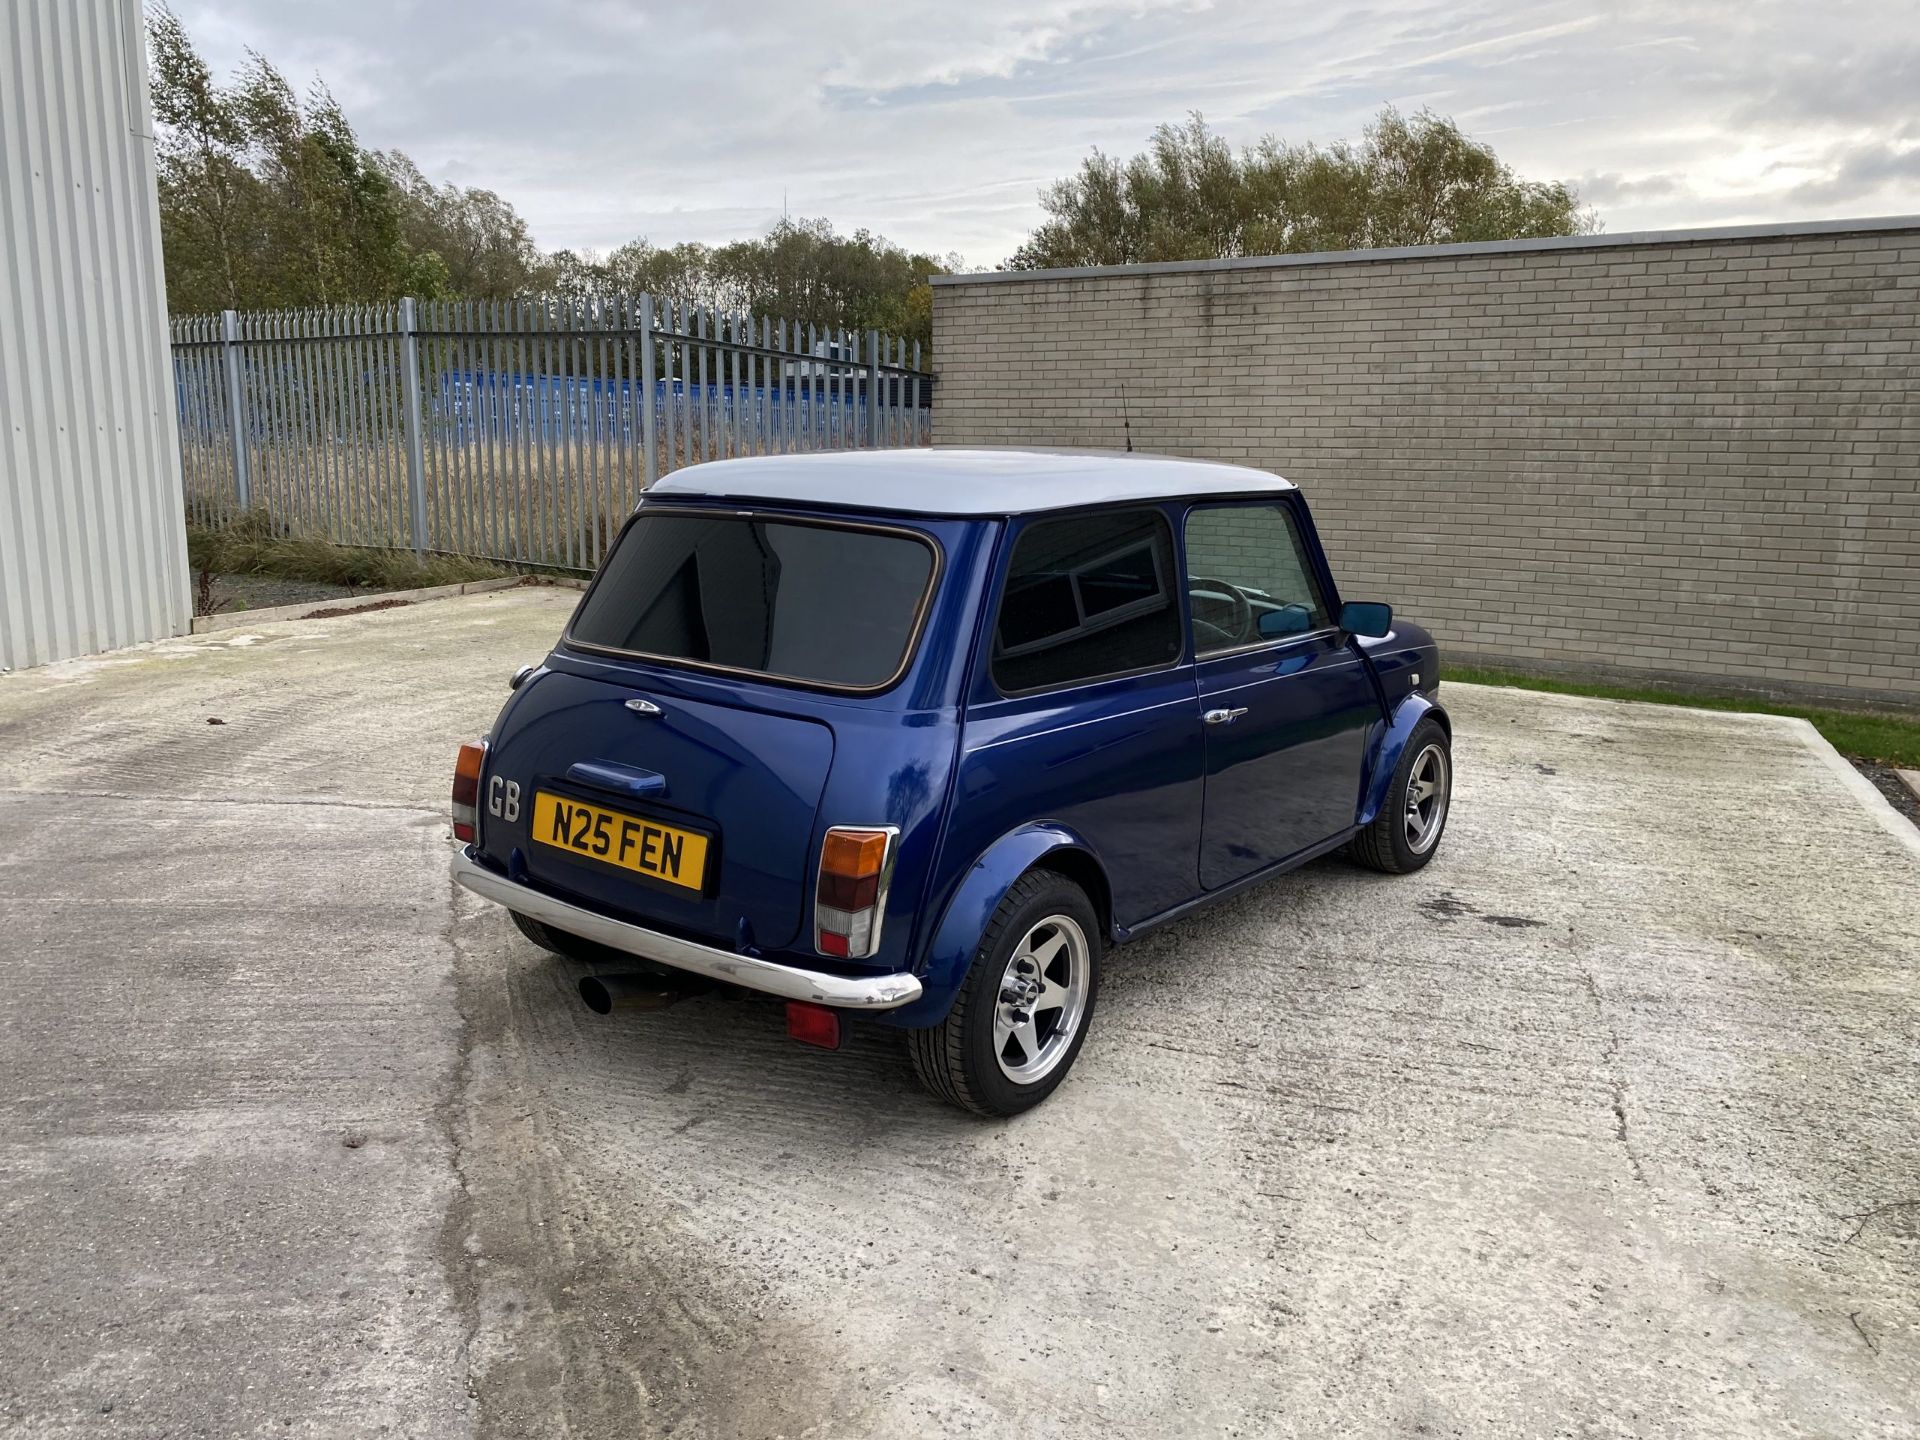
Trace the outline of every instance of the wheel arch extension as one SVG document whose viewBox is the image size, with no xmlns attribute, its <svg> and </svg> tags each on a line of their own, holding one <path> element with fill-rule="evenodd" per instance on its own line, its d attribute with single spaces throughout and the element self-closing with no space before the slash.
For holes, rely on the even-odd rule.
<svg viewBox="0 0 1920 1440">
<path fill-rule="evenodd" d="M 1357 819 L 1358 826 L 1364 828 L 1376 818 L 1404 750 L 1416 727 L 1430 716 L 1452 738 L 1451 720 L 1444 708 L 1424 695 L 1412 693 L 1402 699 L 1377 743 L 1366 792 Z"/>
<path fill-rule="evenodd" d="M 1104 940 L 1111 940 L 1113 923 L 1111 886 L 1105 868 L 1091 845 L 1068 825 L 1050 820 L 1025 824 L 998 839 L 971 866 L 950 899 L 916 969 L 924 988 L 920 999 L 878 1018 L 908 1028 L 932 1026 L 944 1019 L 965 979 L 991 918 L 1010 889 L 1024 876 L 1034 870 L 1048 870 L 1072 881 L 1086 893 L 1099 918 Z"/>
<path fill-rule="evenodd" d="M 1113 934 L 1113 918 L 1111 888 L 1104 867 L 1091 851 L 1071 845 L 1062 845 L 1046 852 L 1028 868 L 1052 871 L 1073 882 L 1087 895 L 1099 920 L 1103 939 L 1111 941 Z"/>
</svg>

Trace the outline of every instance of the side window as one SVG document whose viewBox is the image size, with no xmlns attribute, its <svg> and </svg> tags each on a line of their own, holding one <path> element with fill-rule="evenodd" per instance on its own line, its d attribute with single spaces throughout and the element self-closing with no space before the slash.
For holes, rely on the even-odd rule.
<svg viewBox="0 0 1920 1440">
<path fill-rule="evenodd" d="M 1291 514 L 1284 504 L 1199 507 L 1190 512 L 1185 526 L 1187 569 L 1196 653 L 1202 655 L 1320 629 L 1331 623 L 1324 602 L 1312 577 L 1307 555 Z"/>
<path fill-rule="evenodd" d="M 995 683 L 1004 694 L 1044 689 L 1174 663 L 1183 651 L 1170 529 L 1158 509 L 1107 512 L 1034 522 L 1024 527 L 1015 543 L 997 615 L 991 669 Z"/>
</svg>

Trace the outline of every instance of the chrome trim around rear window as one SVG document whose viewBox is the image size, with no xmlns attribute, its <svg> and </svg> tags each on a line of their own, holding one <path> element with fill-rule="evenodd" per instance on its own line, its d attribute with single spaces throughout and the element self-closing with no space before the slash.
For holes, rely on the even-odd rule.
<svg viewBox="0 0 1920 1440">
<path fill-rule="evenodd" d="M 896 535 L 921 543 L 930 553 L 932 562 L 897 669 L 884 681 L 868 686 L 841 685 L 768 671 L 599 645 L 575 639 L 572 622 L 584 609 L 606 571 L 605 559 L 577 606 L 560 640 L 567 648 L 584 653 L 640 660 L 669 667 L 737 676 L 831 694 L 876 695 L 897 686 L 912 666 L 945 565 L 944 549 L 933 535 L 910 527 L 761 510 L 748 507 L 683 506 L 677 504 L 659 507 L 650 513 L 663 516 L 705 516 L 729 519 L 759 519 L 767 522 Z M 649 514 L 644 499 L 606 552 L 609 559 L 628 531 Z"/>
<path fill-rule="evenodd" d="M 923 985 L 914 975 L 905 972 L 859 977 L 847 977 L 778 963 L 690 941 L 611 918 L 556 898 L 493 871 L 474 860 L 470 846 L 457 849 L 451 863 L 452 878 L 478 896 L 568 933 L 642 958 L 719 981 L 783 998 L 842 1008 L 876 1011 L 896 1009 L 921 997 Z"/>
</svg>

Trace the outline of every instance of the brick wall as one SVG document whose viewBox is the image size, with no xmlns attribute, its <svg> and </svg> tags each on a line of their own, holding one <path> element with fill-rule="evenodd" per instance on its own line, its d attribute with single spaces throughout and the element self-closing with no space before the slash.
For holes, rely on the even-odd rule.
<svg viewBox="0 0 1920 1440">
<path fill-rule="evenodd" d="M 1707 687 L 1920 705 L 1920 220 L 1844 232 L 1834 227 L 1460 247 L 1379 258 L 1286 257 L 1280 261 L 970 278 L 935 287 L 936 444 L 1122 445 L 1123 388 L 1135 449 L 1235 460 L 1280 472 L 1305 488 L 1346 598 L 1384 599 L 1437 632 L 1452 656 L 1600 675 L 1634 675 Z"/>
</svg>

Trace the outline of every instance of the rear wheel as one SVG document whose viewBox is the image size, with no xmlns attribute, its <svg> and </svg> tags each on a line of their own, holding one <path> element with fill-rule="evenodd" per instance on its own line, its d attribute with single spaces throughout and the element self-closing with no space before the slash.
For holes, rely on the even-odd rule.
<svg viewBox="0 0 1920 1440">
<path fill-rule="evenodd" d="M 1009 1116 L 1036 1106 L 1063 1082 L 1080 1050 L 1096 1003 L 1102 938 L 1095 910 L 1080 887 L 1050 871 L 1033 871 L 1022 877 L 1009 891 L 986 928 L 966 981 L 941 1025 L 908 1033 L 908 1045 L 919 1080 L 936 1096 L 980 1114 Z"/>
<path fill-rule="evenodd" d="M 561 957 L 592 965 L 621 964 L 633 969 L 656 969 L 647 962 L 607 946 L 554 928 L 520 913 L 510 911 L 513 921 L 523 935 L 537 946 Z"/>
<path fill-rule="evenodd" d="M 1430 718 L 1419 721 L 1405 746 L 1375 821 L 1347 844 L 1347 853 L 1360 864 L 1388 873 L 1407 873 L 1423 867 L 1437 851 L 1446 823 L 1450 803 L 1452 771 L 1449 736 L 1443 726 Z"/>
</svg>

